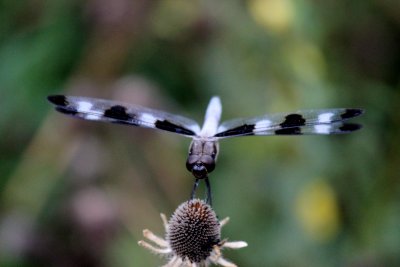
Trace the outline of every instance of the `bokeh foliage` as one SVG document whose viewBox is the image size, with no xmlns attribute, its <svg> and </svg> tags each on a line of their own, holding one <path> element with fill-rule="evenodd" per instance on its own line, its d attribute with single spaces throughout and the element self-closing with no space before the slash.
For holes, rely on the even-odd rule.
<svg viewBox="0 0 400 267">
<path fill-rule="evenodd" d="M 59 93 L 116 99 L 184 114 L 201 121 L 206 103 L 212 95 L 219 95 L 223 103 L 223 119 L 310 108 L 363 107 L 367 113 L 359 120 L 364 126 L 363 130 L 346 136 L 261 137 L 241 138 L 222 141 L 218 165 L 211 177 L 214 195 L 214 208 L 221 218 L 230 215 L 231 221 L 224 229 L 223 236 L 233 240 L 246 240 L 250 247 L 239 251 L 224 251 L 225 257 L 242 266 L 400 266 L 400 141 L 399 137 L 400 3 L 394 0 L 336 1 L 276 0 L 221 1 L 202 0 L 198 1 L 172 0 L 157 1 L 101 0 L 76 1 L 1 1 L 0 6 L 0 229 L 0 266 L 157 266 L 164 262 L 137 245 L 142 229 L 148 228 L 163 235 L 159 211 L 169 214 L 189 196 L 193 180 L 184 165 L 189 140 L 149 130 L 77 121 L 55 113 L 45 99 L 47 95 Z"/>
</svg>

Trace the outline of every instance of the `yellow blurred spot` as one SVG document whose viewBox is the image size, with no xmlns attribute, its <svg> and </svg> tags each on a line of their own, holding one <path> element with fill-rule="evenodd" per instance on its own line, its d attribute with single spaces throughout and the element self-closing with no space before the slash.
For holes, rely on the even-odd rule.
<svg viewBox="0 0 400 267">
<path fill-rule="evenodd" d="M 312 43 L 298 40 L 293 42 L 289 44 L 283 48 L 282 54 L 285 55 L 285 59 L 296 76 L 306 81 L 318 81 L 322 79 L 326 72 L 326 63 L 323 55 L 319 47 Z"/>
<path fill-rule="evenodd" d="M 330 240 L 336 236 L 339 230 L 339 215 L 336 196 L 332 188 L 325 181 L 317 181 L 306 186 L 300 193 L 297 198 L 296 205 L 296 213 L 301 224 L 305 232 L 313 239 L 320 242 L 325 242 Z"/>
<path fill-rule="evenodd" d="M 273 32 L 280 33 L 287 31 L 290 28 L 293 21 L 294 9 L 292 1 L 288 0 L 253 0 L 249 2 L 249 9 L 256 22 L 263 26 L 268 30 Z"/>
</svg>

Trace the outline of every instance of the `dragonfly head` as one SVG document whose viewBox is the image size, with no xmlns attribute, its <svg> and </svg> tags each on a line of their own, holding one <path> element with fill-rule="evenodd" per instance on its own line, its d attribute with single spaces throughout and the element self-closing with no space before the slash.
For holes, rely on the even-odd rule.
<svg viewBox="0 0 400 267">
<path fill-rule="evenodd" d="M 212 172 L 214 170 L 215 166 L 215 162 L 214 160 L 205 162 L 201 161 L 197 161 L 193 163 L 190 163 L 190 155 L 186 164 L 187 169 L 198 179 L 203 179 L 208 177 L 208 173 Z"/>
<path fill-rule="evenodd" d="M 194 140 L 191 145 L 189 151 L 189 155 L 186 164 L 186 168 L 198 179 L 203 179 L 208 177 L 208 173 L 212 172 L 215 168 L 215 162 L 217 153 L 217 149 L 215 143 L 206 141 Z"/>
</svg>

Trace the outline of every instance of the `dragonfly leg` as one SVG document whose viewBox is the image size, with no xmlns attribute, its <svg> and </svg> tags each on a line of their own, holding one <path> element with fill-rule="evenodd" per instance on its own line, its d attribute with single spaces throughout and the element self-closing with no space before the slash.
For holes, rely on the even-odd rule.
<svg viewBox="0 0 400 267">
<path fill-rule="evenodd" d="M 200 179 L 196 179 L 192 190 L 190 198 L 191 200 L 195 198 L 196 191 L 199 185 Z"/>
<path fill-rule="evenodd" d="M 206 203 L 210 205 L 211 207 L 212 205 L 212 200 L 211 185 L 208 177 L 206 178 L 205 179 L 206 186 L 207 188 L 207 192 Z"/>
</svg>

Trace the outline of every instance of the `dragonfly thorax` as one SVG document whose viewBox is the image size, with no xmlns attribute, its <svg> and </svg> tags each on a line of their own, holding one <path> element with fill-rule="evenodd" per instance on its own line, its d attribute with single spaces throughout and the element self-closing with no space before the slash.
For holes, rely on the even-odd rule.
<svg viewBox="0 0 400 267">
<path fill-rule="evenodd" d="M 186 163 L 186 167 L 196 178 L 201 179 L 207 178 L 209 173 L 213 171 L 215 167 L 215 163 L 218 152 L 218 146 L 216 141 L 193 140 L 190 146 L 188 158 Z"/>
</svg>

